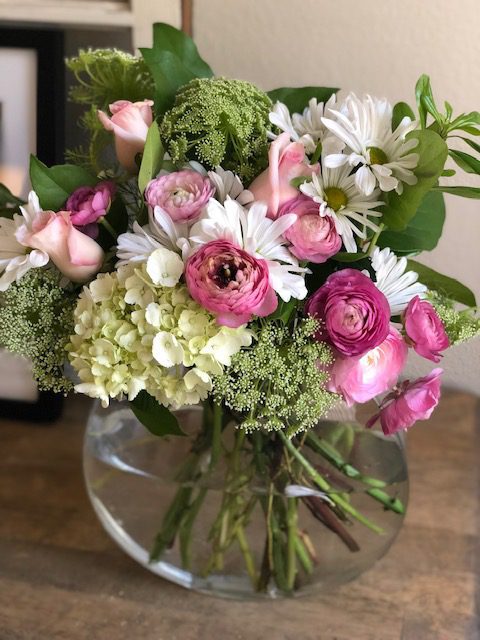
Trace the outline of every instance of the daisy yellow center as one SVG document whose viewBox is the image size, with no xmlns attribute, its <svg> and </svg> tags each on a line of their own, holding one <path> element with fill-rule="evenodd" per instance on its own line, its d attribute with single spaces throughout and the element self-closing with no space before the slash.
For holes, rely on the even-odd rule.
<svg viewBox="0 0 480 640">
<path fill-rule="evenodd" d="M 347 204 L 348 199 L 344 191 L 336 187 L 326 187 L 325 190 L 325 198 L 328 206 L 336 212 Z"/>
<path fill-rule="evenodd" d="M 383 150 L 377 147 L 368 147 L 370 162 L 370 164 L 382 165 L 388 162 L 388 158 Z"/>
</svg>

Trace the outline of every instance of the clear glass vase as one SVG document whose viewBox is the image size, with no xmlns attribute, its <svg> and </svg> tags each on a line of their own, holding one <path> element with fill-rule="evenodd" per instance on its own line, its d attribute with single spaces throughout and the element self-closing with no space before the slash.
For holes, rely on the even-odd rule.
<svg viewBox="0 0 480 640">
<path fill-rule="evenodd" d="M 369 430 L 353 422 L 350 414 L 332 416 L 331 420 L 319 423 L 313 434 L 314 441 L 302 442 L 300 449 L 304 460 L 325 484 L 320 488 L 300 466 L 300 482 L 291 482 L 289 466 L 299 462 L 293 456 L 283 465 L 282 451 L 275 436 L 255 440 L 255 436 L 243 434 L 240 440 L 235 424 L 224 424 L 219 448 L 213 455 L 210 441 L 205 435 L 205 413 L 201 406 L 179 410 L 176 415 L 186 436 L 155 437 L 139 423 L 126 404 L 113 403 L 106 411 L 95 403 L 87 425 L 84 452 L 84 470 L 89 495 L 96 513 L 107 532 L 125 552 L 150 571 L 183 587 L 218 596 L 240 598 L 271 598 L 300 595 L 349 581 L 369 568 L 386 553 L 401 528 L 408 497 L 408 478 L 404 445 L 400 437 L 386 438 L 381 432 Z M 368 525 L 333 505 L 332 497 L 354 513 L 359 513 Z"/>
</svg>

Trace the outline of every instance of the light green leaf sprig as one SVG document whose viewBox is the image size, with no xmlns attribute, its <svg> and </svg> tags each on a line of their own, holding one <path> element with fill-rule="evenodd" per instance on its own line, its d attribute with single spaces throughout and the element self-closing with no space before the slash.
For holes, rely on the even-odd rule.
<svg viewBox="0 0 480 640">
<path fill-rule="evenodd" d="M 238 353 L 232 358 L 232 363 L 223 374 L 214 378 L 214 396 L 216 401 L 243 415 L 242 428 L 250 431 L 258 429 L 270 430 L 285 430 L 289 436 L 312 427 L 338 400 L 338 396 L 325 390 L 328 375 L 325 371 L 326 366 L 332 362 L 332 353 L 326 344 L 317 342 L 312 337 L 318 327 L 315 319 L 310 318 L 301 321 L 292 333 L 291 329 L 275 321 L 263 322 L 253 346 Z"/>
<path fill-rule="evenodd" d="M 73 313 L 76 297 L 59 286 L 60 275 L 56 270 L 34 269 L 23 276 L 18 283 L 13 283 L 0 297 L 0 344 L 12 352 L 31 359 L 33 367 L 33 375 L 38 384 L 40 390 L 49 390 L 59 393 L 65 393 L 72 389 L 72 384 L 64 375 L 64 364 L 66 360 L 65 346 L 69 340 L 69 335 L 73 330 Z"/>
</svg>

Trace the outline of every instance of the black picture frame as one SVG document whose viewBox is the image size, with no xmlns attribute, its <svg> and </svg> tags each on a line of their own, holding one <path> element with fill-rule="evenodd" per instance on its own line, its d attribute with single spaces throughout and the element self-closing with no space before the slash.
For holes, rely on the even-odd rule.
<svg viewBox="0 0 480 640">
<path fill-rule="evenodd" d="M 66 101 L 64 57 L 64 34 L 62 29 L 17 27 L 3 24 L 0 28 L 0 48 L 15 48 L 35 50 L 37 59 L 37 88 L 36 111 L 37 126 L 36 137 L 36 155 L 41 161 L 49 166 L 63 162 L 65 145 L 65 105 Z M 0 398 L 0 417 L 39 422 L 51 422 L 60 416 L 63 402 L 62 396 L 48 392 L 39 392 L 37 402 L 27 402 Z"/>
</svg>

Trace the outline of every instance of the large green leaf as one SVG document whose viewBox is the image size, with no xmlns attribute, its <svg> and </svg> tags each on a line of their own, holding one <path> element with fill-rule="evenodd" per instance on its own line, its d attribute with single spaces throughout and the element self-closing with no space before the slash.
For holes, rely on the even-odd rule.
<svg viewBox="0 0 480 640">
<path fill-rule="evenodd" d="M 458 186 L 437 186 L 434 190 L 441 192 L 462 197 L 474 199 L 480 199 L 480 187 Z"/>
<path fill-rule="evenodd" d="M 44 210 L 51 210 L 58 211 L 63 206 L 70 195 L 74 190 L 81 186 L 94 186 L 98 181 L 98 179 L 81 167 L 74 165 L 56 165 L 49 168 L 34 156 L 32 155 L 30 159 L 30 178 L 33 190 L 37 193 L 41 205 Z"/>
<path fill-rule="evenodd" d="M 381 247 L 390 247 L 396 254 L 407 254 L 418 253 L 425 250 L 430 251 L 436 247 L 441 236 L 445 220 L 445 205 L 443 196 L 440 192 L 430 191 L 424 197 L 416 213 L 403 231 L 399 232 L 387 229 L 380 235 L 377 244 Z"/>
<path fill-rule="evenodd" d="M 213 73 L 209 66 L 200 56 L 196 46 L 192 39 L 182 32 L 169 25 L 162 23 L 154 24 L 154 40 L 153 47 L 139 49 L 154 79 L 156 90 L 155 100 L 157 115 L 163 113 L 171 107 L 178 89 L 192 79 L 200 77 L 211 77 Z"/>
<path fill-rule="evenodd" d="M 471 290 L 457 280 L 444 275 L 426 266 L 421 264 L 414 260 L 408 260 L 408 269 L 418 273 L 419 281 L 425 285 L 431 290 L 437 291 L 449 298 L 467 306 L 472 307 L 476 306 L 475 296 Z"/>
<path fill-rule="evenodd" d="M 480 174 L 480 161 L 471 155 L 467 153 L 461 151 L 450 149 L 449 154 L 458 166 L 466 172 L 476 174 Z"/>
<path fill-rule="evenodd" d="M 152 179 L 158 175 L 162 167 L 164 151 L 160 136 L 159 128 L 157 123 L 153 122 L 149 129 L 146 140 L 139 172 L 138 181 L 140 192 L 143 194 L 147 185 Z"/>
<path fill-rule="evenodd" d="M 408 117 L 412 120 L 415 120 L 415 115 L 412 109 L 406 102 L 400 102 L 395 105 L 393 109 L 392 120 L 392 126 L 391 124 L 392 131 L 395 131 L 398 126 L 403 119 L 403 118 Z"/>
<path fill-rule="evenodd" d="M 403 192 L 401 196 L 394 192 L 388 193 L 387 201 L 382 218 L 382 222 L 395 231 L 401 231 L 406 228 L 409 222 L 415 215 L 423 199 L 436 183 L 443 170 L 447 158 L 448 150 L 446 143 L 438 134 L 430 130 L 412 131 L 406 139 L 417 138 L 419 142 L 414 152 L 420 154 L 419 162 L 414 172 L 417 178 L 417 183 L 413 185 L 404 184 Z"/>
<path fill-rule="evenodd" d="M 310 98 L 316 98 L 318 102 L 325 102 L 339 89 L 335 88 L 307 86 L 305 87 L 291 88 L 285 87 L 272 90 L 267 93 L 273 103 L 278 101 L 284 103 L 288 108 L 291 113 L 301 113 L 308 105 Z"/>
<path fill-rule="evenodd" d="M 12 194 L 10 190 L 4 184 L 0 183 L 0 207 L 13 206 L 17 206 L 25 204 L 25 201 L 19 198 Z"/>
<path fill-rule="evenodd" d="M 159 403 L 145 391 L 141 391 L 134 400 L 129 403 L 132 410 L 139 421 L 153 434 L 157 436 L 174 435 L 184 435 L 178 424 L 176 417 L 165 407 Z"/>
</svg>

